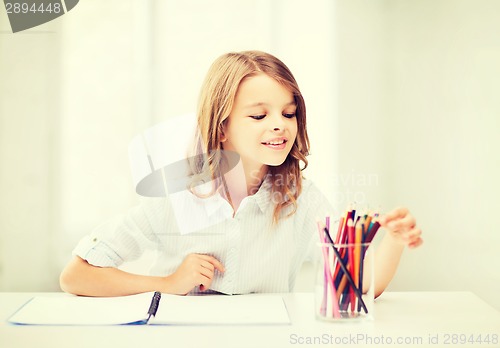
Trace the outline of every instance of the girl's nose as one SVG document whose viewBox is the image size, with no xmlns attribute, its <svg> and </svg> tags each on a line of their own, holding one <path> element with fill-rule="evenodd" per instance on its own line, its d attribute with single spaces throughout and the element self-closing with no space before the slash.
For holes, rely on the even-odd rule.
<svg viewBox="0 0 500 348">
<path fill-rule="evenodd" d="M 279 114 L 279 115 L 272 118 L 273 120 L 272 125 L 273 131 L 278 132 L 283 131 L 285 127 L 285 123 L 281 114 Z"/>
</svg>

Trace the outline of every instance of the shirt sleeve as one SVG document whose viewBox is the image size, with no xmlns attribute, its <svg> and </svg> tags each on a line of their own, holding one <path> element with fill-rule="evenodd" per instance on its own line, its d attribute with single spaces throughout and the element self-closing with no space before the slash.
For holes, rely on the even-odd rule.
<svg viewBox="0 0 500 348">
<path fill-rule="evenodd" d="M 96 228 L 88 235 L 81 239 L 73 251 L 73 255 L 78 256 L 95 266 L 106 267 L 118 267 L 125 262 L 136 260 L 142 255 L 145 250 L 157 248 L 159 241 L 158 234 L 165 233 L 167 228 L 166 221 L 167 200 L 160 198 L 148 198 L 143 200 L 139 206 L 131 209 L 128 213 L 116 217 L 102 224 Z"/>
</svg>

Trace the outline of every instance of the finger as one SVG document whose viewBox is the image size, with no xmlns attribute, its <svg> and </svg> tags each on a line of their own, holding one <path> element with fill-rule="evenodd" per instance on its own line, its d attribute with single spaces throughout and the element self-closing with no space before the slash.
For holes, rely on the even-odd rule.
<svg viewBox="0 0 500 348">
<path fill-rule="evenodd" d="M 215 258 L 209 255 L 200 255 L 200 257 L 209 262 L 218 270 L 221 272 L 224 272 L 225 270 L 225 269 L 221 262 L 219 261 Z"/>
<path fill-rule="evenodd" d="M 201 281 L 199 288 L 200 288 L 200 291 L 205 291 L 209 289 L 211 285 L 212 281 L 212 279 L 204 279 L 202 283 Z"/>
<path fill-rule="evenodd" d="M 409 244 L 419 238 L 422 232 L 421 232 L 420 228 L 416 227 L 414 227 L 414 228 L 408 231 L 392 231 L 392 233 L 399 235 L 402 241 L 403 241 L 407 244 Z"/>
<path fill-rule="evenodd" d="M 413 242 L 407 246 L 410 247 L 408 248 L 412 249 L 416 248 L 423 244 L 423 240 L 420 238 L 414 242 Z"/>
<path fill-rule="evenodd" d="M 206 268 L 212 272 L 214 271 L 214 265 L 210 262 L 203 260 L 202 260 L 200 264 L 202 267 Z"/>
<path fill-rule="evenodd" d="M 420 237 L 422 233 L 421 229 L 417 227 L 412 228 L 409 232 L 405 233 L 404 237 L 410 244 L 412 243 Z"/>
<path fill-rule="evenodd" d="M 201 264 L 198 270 L 199 274 L 206 278 L 211 279 L 213 278 L 214 273 L 213 269 L 208 268 L 202 265 Z"/>
<path fill-rule="evenodd" d="M 408 209 L 403 207 L 399 207 L 386 214 L 381 216 L 379 220 L 379 221 L 381 225 L 385 225 L 389 222 L 395 219 L 404 217 L 405 216 L 409 213 Z"/>
<path fill-rule="evenodd" d="M 396 231 L 407 231 L 412 229 L 415 227 L 416 221 L 414 217 L 410 214 L 407 215 L 401 218 L 395 219 L 387 223 L 385 227 L 391 230 Z"/>
<path fill-rule="evenodd" d="M 212 263 L 216 269 L 220 271 L 221 272 L 225 272 L 225 268 L 222 264 L 222 263 L 218 261 L 218 260 L 214 258 L 213 260 L 214 262 Z"/>
</svg>

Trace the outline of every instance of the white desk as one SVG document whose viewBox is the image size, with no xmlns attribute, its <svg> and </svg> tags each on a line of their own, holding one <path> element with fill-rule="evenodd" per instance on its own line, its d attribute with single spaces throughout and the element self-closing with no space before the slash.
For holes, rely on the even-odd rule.
<svg viewBox="0 0 500 348">
<path fill-rule="evenodd" d="M 67 347 L 72 348 L 96 348 L 100 347 L 121 348 L 142 348 L 155 347 L 170 348 L 189 347 L 204 348 L 208 347 L 255 348 L 304 347 L 400 347 L 500 347 L 500 312 L 496 310 L 470 292 L 393 292 L 384 294 L 376 300 L 374 321 L 357 323 L 328 323 L 315 320 L 313 310 L 313 293 L 297 293 L 283 294 L 293 325 L 283 326 L 108 326 L 104 327 L 50 326 L 18 326 L 7 323 L 6 319 L 31 297 L 37 295 L 33 293 L 0 293 L 0 348 L 30 347 L 49 348 Z M 489 334 L 490 343 L 459 344 L 460 334 L 483 339 Z M 397 344 L 397 339 L 407 339 L 408 343 Z M 494 336 L 497 343 L 493 344 Z"/>
</svg>

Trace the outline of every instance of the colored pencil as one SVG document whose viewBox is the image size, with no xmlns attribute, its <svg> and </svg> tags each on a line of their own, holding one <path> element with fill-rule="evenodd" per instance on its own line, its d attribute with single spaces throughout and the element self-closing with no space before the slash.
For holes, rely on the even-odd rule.
<svg viewBox="0 0 500 348">
<path fill-rule="evenodd" d="M 326 246 L 322 248 L 324 271 L 324 277 L 325 275 L 324 284 L 324 289 L 323 298 L 320 310 L 321 310 L 321 315 L 326 316 L 327 314 L 328 303 L 330 303 L 332 307 L 332 316 L 335 318 L 340 318 L 340 315 L 338 303 L 338 298 L 333 282 L 331 270 L 330 265 L 330 261 L 329 256 L 327 252 L 329 248 Z M 324 243 L 328 243 L 326 239 L 322 234 L 323 229 L 318 225 L 318 230 L 320 234 L 320 240 L 324 242 Z M 328 290 L 330 293 L 330 301 L 328 301 L 328 295 L 327 297 Z"/>
<path fill-rule="evenodd" d="M 343 271 L 346 276 L 350 286 L 351 286 L 354 293 L 362 307 L 366 314 L 367 312 L 368 314 L 368 310 L 362 298 L 362 294 L 358 288 L 355 285 L 354 281 L 346 267 L 345 263 L 343 262 L 337 249 L 330 235 L 328 229 L 324 228 L 325 235 L 334 253 L 337 258 L 339 264 Z"/>
</svg>

